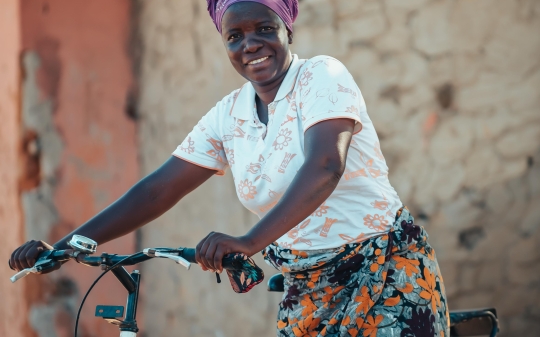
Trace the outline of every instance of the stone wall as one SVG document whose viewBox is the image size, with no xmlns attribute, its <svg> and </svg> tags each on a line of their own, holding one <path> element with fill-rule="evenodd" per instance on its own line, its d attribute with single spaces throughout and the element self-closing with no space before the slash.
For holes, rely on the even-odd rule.
<svg viewBox="0 0 540 337">
<path fill-rule="evenodd" d="M 390 178 L 402 199 L 431 234 L 430 241 L 436 249 L 445 281 L 451 309 L 496 306 L 502 322 L 502 336 L 536 336 L 540 326 L 540 195 L 540 3 L 534 0 L 303 0 L 301 4 L 292 49 L 304 59 L 322 53 L 338 58 L 349 68 L 363 93 L 391 171 Z M 201 0 L 140 1 L 139 24 L 142 50 L 140 68 L 139 133 L 140 155 L 143 172 L 148 173 L 165 161 L 199 119 L 222 97 L 244 83 L 229 64 L 218 34 L 206 13 L 206 3 Z M 216 285 L 213 275 L 194 270 L 187 272 L 163 262 L 145 265 L 145 331 L 152 336 L 165 336 L 172 330 L 199 336 L 272 336 L 279 295 L 267 293 L 262 285 L 246 295 L 234 295 L 228 284 Z M 223 178 L 213 178 L 161 218 L 142 230 L 142 245 L 194 245 L 211 230 L 241 235 L 257 220 L 237 202 L 230 175 Z"/>
</svg>

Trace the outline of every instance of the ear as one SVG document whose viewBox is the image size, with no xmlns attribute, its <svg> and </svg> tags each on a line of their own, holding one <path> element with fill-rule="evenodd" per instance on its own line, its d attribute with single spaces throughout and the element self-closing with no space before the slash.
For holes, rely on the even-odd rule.
<svg viewBox="0 0 540 337">
<path fill-rule="evenodd" d="M 291 44 L 293 43 L 293 36 L 292 32 L 288 32 L 288 43 Z"/>
</svg>

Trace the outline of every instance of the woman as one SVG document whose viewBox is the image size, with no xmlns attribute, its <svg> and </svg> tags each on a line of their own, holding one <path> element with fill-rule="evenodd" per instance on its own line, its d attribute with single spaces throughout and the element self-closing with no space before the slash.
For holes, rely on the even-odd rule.
<svg viewBox="0 0 540 337">
<path fill-rule="evenodd" d="M 293 24 L 298 12 L 297 0 L 208 0 L 209 13 L 221 35 L 232 66 L 249 82 L 227 96 L 206 114 L 163 166 L 139 182 L 117 201 L 56 244 L 54 248 L 66 248 L 66 242 L 74 234 L 85 235 L 103 243 L 128 233 L 159 216 L 214 174 L 222 175 L 227 167 L 231 168 L 240 201 L 262 219 L 241 238 L 212 232 L 197 244 L 196 258 L 203 269 L 222 272 L 221 260 L 225 254 L 237 252 L 251 256 L 261 250 L 267 261 L 284 273 L 286 287 L 277 322 L 279 336 L 449 336 L 446 302 L 442 281 L 434 255 L 423 229 L 413 224 L 413 218 L 401 203 L 387 176 L 388 170 L 361 94 L 352 77 L 339 61 L 325 55 L 302 61 L 290 53 L 289 46 L 293 41 Z M 31 266 L 40 250 L 51 248 L 45 242 L 30 241 L 12 253 L 10 264 L 18 270 Z"/>
</svg>

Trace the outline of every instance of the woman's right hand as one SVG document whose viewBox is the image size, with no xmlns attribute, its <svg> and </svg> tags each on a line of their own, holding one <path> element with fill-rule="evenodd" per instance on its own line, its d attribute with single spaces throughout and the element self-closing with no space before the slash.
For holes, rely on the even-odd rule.
<svg viewBox="0 0 540 337">
<path fill-rule="evenodd" d="M 55 249 L 50 245 L 43 241 L 30 240 L 18 248 L 13 252 L 9 261 L 9 267 L 13 270 L 20 271 L 24 269 L 33 267 L 40 253 L 44 251 Z"/>
</svg>

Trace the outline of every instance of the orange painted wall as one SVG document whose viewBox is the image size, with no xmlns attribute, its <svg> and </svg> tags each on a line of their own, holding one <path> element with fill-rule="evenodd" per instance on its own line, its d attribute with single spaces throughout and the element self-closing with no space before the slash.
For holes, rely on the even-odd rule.
<svg viewBox="0 0 540 337">
<path fill-rule="evenodd" d="M 6 263 L 12 251 L 23 242 L 23 222 L 20 205 L 18 188 L 19 164 L 20 113 L 19 108 L 20 73 L 19 62 L 20 40 L 20 23 L 19 0 L 2 0 L 0 4 L 0 115 L 0 273 L 0 296 L 1 300 L 0 311 L 0 336 L 24 336 L 28 326 L 26 315 L 19 313 L 27 313 L 27 306 L 25 292 L 25 282 L 23 281 L 16 287 L 9 282 L 9 277 L 12 273 Z"/>
<path fill-rule="evenodd" d="M 41 60 L 36 79 L 42 99 L 53 102 L 53 115 L 54 125 L 62 141 L 61 161 L 57 171 L 53 199 L 60 220 L 53 227 L 48 237 L 42 238 L 52 243 L 83 223 L 121 195 L 138 179 L 138 170 L 135 123 L 126 114 L 127 98 L 134 82 L 129 54 L 130 2 L 126 0 L 100 0 L 84 1 L 62 0 L 49 1 L 41 0 L 21 0 L 22 43 L 23 53 L 35 52 Z M 90 268 L 70 262 L 52 276 L 42 277 L 34 288 L 32 308 L 54 305 L 56 297 L 62 296 L 54 285 L 60 279 L 75 280 L 77 287 L 77 305 L 88 288 L 100 272 L 97 268 Z M 86 303 L 82 323 L 85 336 L 118 336 L 117 329 L 94 316 L 95 304 L 125 305 L 126 293 L 113 276 L 109 274 L 93 291 Z M 72 336 L 73 312 L 73 308 L 57 311 L 55 318 L 57 336 Z M 135 248 L 135 235 L 130 235 L 98 248 L 98 252 L 131 253 Z"/>
</svg>

